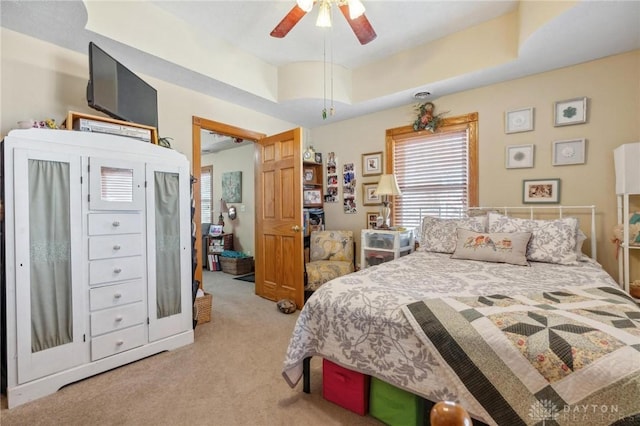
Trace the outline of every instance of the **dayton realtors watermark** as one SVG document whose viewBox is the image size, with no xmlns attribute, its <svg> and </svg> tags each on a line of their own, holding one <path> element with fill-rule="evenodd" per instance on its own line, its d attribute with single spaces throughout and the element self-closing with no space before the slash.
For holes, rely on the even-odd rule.
<svg viewBox="0 0 640 426">
<path fill-rule="evenodd" d="M 528 415 L 533 419 L 540 422 L 544 425 L 546 421 L 554 421 L 575 422 L 579 424 L 581 422 L 592 421 L 612 423 L 625 417 L 620 414 L 618 405 L 594 404 L 583 404 L 556 406 L 552 401 L 546 400 L 542 400 L 532 404 Z"/>
</svg>

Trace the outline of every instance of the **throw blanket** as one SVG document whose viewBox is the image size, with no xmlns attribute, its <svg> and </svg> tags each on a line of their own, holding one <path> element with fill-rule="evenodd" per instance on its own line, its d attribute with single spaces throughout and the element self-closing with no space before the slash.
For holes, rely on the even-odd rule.
<svg viewBox="0 0 640 426">
<path fill-rule="evenodd" d="M 448 297 L 411 303 L 403 307 L 403 311 L 421 340 L 449 366 L 450 379 L 458 383 L 460 392 L 469 392 L 478 404 L 476 412 L 486 412 L 498 425 L 570 424 L 591 425 L 640 424 L 640 309 L 632 299 L 620 290 L 608 287 L 571 287 L 560 290 L 507 296 L 498 294 L 477 297 Z"/>
</svg>

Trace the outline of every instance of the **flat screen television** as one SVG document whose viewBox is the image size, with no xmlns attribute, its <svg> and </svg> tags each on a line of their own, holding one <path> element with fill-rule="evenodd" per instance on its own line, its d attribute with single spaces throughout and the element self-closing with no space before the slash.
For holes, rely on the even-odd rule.
<svg viewBox="0 0 640 426">
<path fill-rule="evenodd" d="M 131 71 L 91 41 L 89 47 L 89 69 L 90 77 L 87 87 L 87 100 L 89 106 L 108 115 L 113 118 L 158 128 L 157 97 L 157 91 Z"/>
</svg>

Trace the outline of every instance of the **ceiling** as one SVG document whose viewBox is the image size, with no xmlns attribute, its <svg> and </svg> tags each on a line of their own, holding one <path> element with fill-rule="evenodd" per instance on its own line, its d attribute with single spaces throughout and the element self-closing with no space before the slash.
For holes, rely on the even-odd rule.
<svg viewBox="0 0 640 426">
<path fill-rule="evenodd" d="M 30 1 L 3 1 L 0 8 L 2 26 L 85 54 L 89 40 L 95 42 L 134 71 L 165 80 L 266 114 L 304 127 L 311 128 L 386 109 L 415 103 L 414 92 L 425 91 L 431 92 L 430 101 L 449 94 L 546 71 L 640 48 L 640 1 L 594 1 L 564 2 L 565 11 L 542 22 L 525 41 L 516 42 L 513 57 L 484 64 L 453 74 L 432 76 L 428 71 L 404 80 L 403 73 L 376 72 L 408 58 L 419 66 L 421 55 L 435 54 L 431 46 L 443 40 L 453 40 L 457 35 L 523 8 L 521 1 L 433 1 L 363 0 L 368 18 L 378 37 L 367 45 L 360 45 L 341 14 L 335 11 L 331 30 L 315 27 L 317 5 L 282 39 L 270 37 L 269 33 L 294 5 L 296 0 L 262 1 L 138 1 L 134 2 Z M 289 67 L 310 64 L 322 65 L 325 54 L 338 78 L 344 79 L 362 94 L 335 99 L 335 115 L 323 119 L 321 111 L 326 104 L 324 90 L 313 92 L 306 90 L 314 81 L 305 81 L 305 75 L 294 75 Z M 253 87 L 259 79 L 250 75 L 253 68 L 273 69 L 275 75 L 289 73 L 289 80 L 300 79 L 299 85 L 291 84 L 286 89 L 300 93 L 282 94 L 282 80 L 275 94 L 261 92 Z M 145 14 L 173 24 L 165 27 L 158 23 L 159 36 L 154 41 L 148 21 L 133 21 L 141 28 L 131 36 L 124 33 L 128 18 L 140 7 L 145 7 Z M 226 76 L 219 76 L 204 63 L 211 56 L 229 72 Z M 183 43 L 181 48 L 163 51 L 160 44 Z M 364 74 L 373 89 L 368 91 L 361 79 Z M 113 8 L 113 20 L 104 12 L 104 6 Z M 246 76 L 245 80 L 234 81 L 235 74 Z M 461 46 L 460 55 L 473 53 Z M 504 41 L 496 38 L 496 47 Z M 331 67 L 322 70 L 330 74 Z M 190 49 L 195 44 L 200 50 Z"/>
</svg>

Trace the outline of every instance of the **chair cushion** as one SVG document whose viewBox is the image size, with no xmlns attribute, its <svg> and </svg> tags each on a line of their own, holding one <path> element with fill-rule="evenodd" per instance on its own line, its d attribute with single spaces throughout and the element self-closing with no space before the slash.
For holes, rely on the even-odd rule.
<svg viewBox="0 0 640 426">
<path fill-rule="evenodd" d="M 307 284 L 304 290 L 315 291 L 323 284 L 331 280 L 340 276 L 345 275 L 354 271 L 353 265 L 351 261 L 338 261 L 320 260 L 307 263 L 306 265 L 307 277 Z"/>
<path fill-rule="evenodd" d="M 327 260 L 343 261 L 352 262 L 353 256 L 353 231 L 342 231 L 332 230 L 330 231 L 320 231 L 312 232 L 310 239 L 310 261 Z"/>
</svg>

